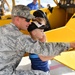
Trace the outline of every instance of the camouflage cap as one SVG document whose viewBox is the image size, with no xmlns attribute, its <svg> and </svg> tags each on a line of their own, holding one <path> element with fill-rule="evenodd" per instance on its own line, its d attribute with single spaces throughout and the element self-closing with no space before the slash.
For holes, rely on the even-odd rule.
<svg viewBox="0 0 75 75">
<path fill-rule="evenodd" d="M 30 14 L 30 10 L 27 6 L 21 5 L 17 5 L 13 7 L 11 14 L 14 16 L 18 16 L 23 17 L 29 19 L 34 19 L 35 17 L 34 16 Z"/>
</svg>

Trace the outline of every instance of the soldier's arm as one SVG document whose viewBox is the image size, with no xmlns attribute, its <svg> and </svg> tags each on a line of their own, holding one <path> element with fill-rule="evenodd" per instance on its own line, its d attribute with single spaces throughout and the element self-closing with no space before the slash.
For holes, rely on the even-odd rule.
<svg viewBox="0 0 75 75">
<path fill-rule="evenodd" d="M 58 43 L 51 43 L 53 42 L 48 43 L 44 43 L 37 41 L 32 41 L 31 38 L 26 37 L 28 36 L 23 36 L 19 39 L 18 39 L 17 43 L 16 47 L 17 46 L 16 48 L 20 50 L 21 49 L 22 51 L 22 49 L 26 51 L 27 52 L 31 53 L 40 54 L 47 56 L 47 55 L 52 56 L 58 55 L 59 54 L 64 51 L 69 49 L 70 47 L 75 48 L 75 43 L 70 43 L 72 44 L 68 43 L 60 43 L 62 42 Z M 21 39 L 22 39 L 22 40 L 21 41 Z"/>
</svg>

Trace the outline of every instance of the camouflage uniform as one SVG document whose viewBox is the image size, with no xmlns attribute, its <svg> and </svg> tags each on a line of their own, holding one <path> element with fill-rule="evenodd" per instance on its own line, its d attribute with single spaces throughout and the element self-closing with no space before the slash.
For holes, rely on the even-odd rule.
<svg viewBox="0 0 75 75">
<path fill-rule="evenodd" d="M 0 27 L 0 75 L 34 75 L 34 73 L 37 75 L 41 75 L 39 71 L 39 74 L 37 73 L 38 71 L 37 72 L 31 71 L 26 72 L 22 71 L 15 71 L 15 70 L 19 63 L 22 57 L 24 56 L 25 52 L 34 53 L 46 55 L 51 55 L 49 56 L 53 55 L 56 55 L 63 51 L 68 49 L 69 48 L 69 44 L 61 43 L 42 43 L 38 41 L 34 41 L 34 43 L 29 36 L 25 35 L 19 31 L 19 30 L 15 25 L 11 23 L 10 25 L 5 25 L 7 26 Z M 16 74 L 13 74 L 14 73 Z"/>
<path fill-rule="evenodd" d="M 68 49 L 70 46 L 70 44 L 68 43 L 42 43 L 38 41 L 32 41 L 31 37 L 24 34 L 20 32 L 18 28 L 12 23 L 9 24 L 1 27 L 0 28 L 0 75 L 48 75 L 44 72 L 35 70 L 35 71 L 32 70 L 30 71 L 16 70 L 16 68 L 20 62 L 25 53 L 26 52 L 40 54 L 54 56 L 52 55 L 57 55 L 63 51 Z M 18 15 L 20 14 L 19 12 Z M 23 15 L 22 13 L 21 15 Z"/>
</svg>

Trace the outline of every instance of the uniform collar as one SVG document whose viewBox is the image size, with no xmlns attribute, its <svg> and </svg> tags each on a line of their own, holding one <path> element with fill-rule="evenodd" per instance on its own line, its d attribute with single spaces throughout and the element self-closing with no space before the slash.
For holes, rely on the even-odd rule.
<svg viewBox="0 0 75 75">
<path fill-rule="evenodd" d="M 15 24 L 11 23 L 9 24 L 12 25 L 15 30 L 19 30 L 17 26 Z"/>
</svg>

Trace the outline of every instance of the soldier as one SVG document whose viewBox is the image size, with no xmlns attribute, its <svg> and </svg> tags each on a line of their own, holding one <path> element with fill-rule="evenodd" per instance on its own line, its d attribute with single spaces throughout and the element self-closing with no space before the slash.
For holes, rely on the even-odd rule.
<svg viewBox="0 0 75 75">
<path fill-rule="evenodd" d="M 12 21 L 11 23 L 4 26 L 0 27 L 0 75 L 48 75 L 44 73 L 44 72 L 36 70 L 26 71 L 20 70 L 16 70 L 16 68 L 20 62 L 25 53 L 26 52 L 39 54 L 47 56 L 49 55 L 50 56 L 58 55 L 59 54 L 63 51 L 68 50 L 70 48 L 75 48 L 75 43 L 51 43 L 53 42 L 48 43 L 44 43 L 37 41 L 33 42 L 31 37 L 26 35 L 19 31 L 22 29 L 23 30 L 27 30 L 27 29 L 30 24 L 30 19 L 34 18 L 35 17 L 31 15 L 30 12 L 29 8 L 23 5 L 16 5 L 18 6 L 14 6 L 12 10 L 11 17 L 12 15 Z"/>
</svg>

